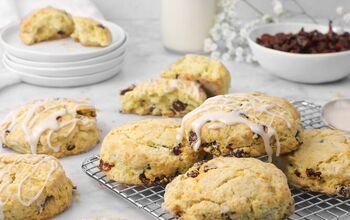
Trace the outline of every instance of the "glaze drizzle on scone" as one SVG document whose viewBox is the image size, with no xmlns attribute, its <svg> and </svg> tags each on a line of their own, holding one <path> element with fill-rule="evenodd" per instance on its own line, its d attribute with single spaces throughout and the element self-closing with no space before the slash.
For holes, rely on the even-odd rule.
<svg viewBox="0 0 350 220">
<path fill-rule="evenodd" d="M 55 153 L 60 152 L 62 146 L 53 144 L 52 139 L 57 139 L 57 132 L 62 131 L 62 138 L 68 138 L 78 131 L 80 126 L 89 125 L 87 126 L 95 127 L 96 123 L 95 114 L 95 108 L 83 102 L 79 102 L 67 99 L 57 99 L 51 101 L 41 100 L 35 101 L 23 106 L 16 110 L 9 113 L 0 126 L 0 143 L 6 145 L 8 135 L 14 130 L 19 131 L 24 135 L 25 142 L 30 146 L 30 153 L 35 154 L 44 152 L 38 152 L 38 148 L 39 142 L 45 145 Z M 45 135 L 45 140 L 41 139 Z"/>
<path fill-rule="evenodd" d="M 227 126 L 239 124 L 244 124 L 249 127 L 252 132 L 262 138 L 266 152 L 269 157 L 269 161 L 271 161 L 273 152 L 270 142 L 271 138 L 274 138 L 276 143 L 276 155 L 279 156 L 281 149 L 279 138 L 279 136 L 273 124 L 277 119 L 285 124 L 286 128 L 291 129 L 293 124 L 294 118 L 290 111 L 276 102 L 268 100 L 266 96 L 261 93 L 248 93 L 246 94 L 233 94 L 217 96 L 206 100 L 201 106 L 189 113 L 183 118 L 180 130 L 177 135 L 177 140 L 182 141 L 186 132 L 189 133 L 189 141 L 194 150 L 197 152 L 202 145 L 201 140 L 201 130 L 204 125 L 208 124 L 207 128 L 210 130 L 218 130 L 223 129 Z M 260 117 L 265 115 L 268 116 L 263 119 Z M 190 126 L 190 132 L 185 130 Z"/>
<path fill-rule="evenodd" d="M 28 154 L 24 155 L 6 154 L 0 155 L 0 200 L 1 204 L 0 209 L 0 219 L 31 219 L 46 219 L 55 215 L 62 211 L 70 205 L 72 200 L 73 186 L 70 180 L 65 176 L 65 172 L 57 159 L 51 156 L 43 155 L 32 155 Z"/>
</svg>

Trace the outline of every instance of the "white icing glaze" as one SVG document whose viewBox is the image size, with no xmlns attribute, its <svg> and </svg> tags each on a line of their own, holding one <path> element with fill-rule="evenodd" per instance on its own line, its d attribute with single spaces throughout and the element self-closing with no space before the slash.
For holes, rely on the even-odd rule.
<svg viewBox="0 0 350 220">
<path fill-rule="evenodd" d="M 18 189 L 17 194 L 18 200 L 21 204 L 25 206 L 29 206 L 40 197 L 40 196 L 47 184 L 50 178 L 58 166 L 57 162 L 53 159 L 49 157 L 44 157 L 44 158 L 34 165 L 30 172 L 22 178 L 18 185 Z M 43 185 L 33 197 L 26 201 L 22 198 L 22 187 L 25 181 L 35 173 L 41 164 L 42 163 L 47 161 L 50 162 L 50 170 L 49 170 Z"/>
<path fill-rule="evenodd" d="M 58 124 L 57 118 L 66 114 L 66 110 L 65 109 L 61 109 L 56 111 L 52 113 L 35 125 L 33 124 L 37 121 L 36 120 L 32 120 L 36 110 L 41 107 L 42 108 L 43 106 L 39 103 L 35 105 L 35 106 L 28 110 L 26 116 L 22 125 L 22 129 L 26 137 L 26 139 L 31 148 L 31 153 L 36 154 L 37 150 L 37 146 L 40 137 L 43 132 L 49 129 L 54 130 L 58 128 L 59 126 L 59 122 Z"/>
<path fill-rule="evenodd" d="M 52 149 L 55 152 L 59 152 L 61 147 L 62 146 L 53 146 L 51 142 L 51 139 L 52 133 L 57 131 L 62 128 L 67 126 L 73 123 L 73 124 L 66 134 L 65 133 L 64 137 L 67 137 L 72 133 L 76 126 L 78 119 L 74 119 L 60 125 L 60 126 L 55 129 L 51 130 L 49 130 L 47 137 L 47 143 L 48 147 Z"/>
<path fill-rule="evenodd" d="M 16 128 L 18 121 L 22 120 L 21 128 L 25 136 L 25 138 L 31 149 L 31 153 L 36 154 L 37 152 L 37 146 L 41 136 L 47 130 L 47 146 L 53 150 L 54 152 L 58 152 L 60 150 L 60 146 L 53 146 L 51 142 L 51 137 L 54 131 L 55 133 L 62 128 L 72 124 L 72 126 L 65 135 L 66 138 L 73 132 L 77 125 L 77 122 L 80 121 L 82 125 L 86 125 L 91 122 L 91 120 L 87 120 L 83 117 L 78 119 L 75 118 L 67 122 L 61 123 L 56 119 L 69 113 L 76 114 L 77 110 L 81 108 L 96 109 L 88 104 L 83 103 L 79 103 L 72 107 L 72 112 L 67 112 L 70 111 L 63 106 L 65 105 L 55 104 L 45 108 L 47 102 L 41 101 L 37 101 L 30 104 L 32 105 L 28 110 L 24 111 L 22 107 L 15 111 L 9 113 L 1 124 L 0 133 L 0 144 L 2 144 L 5 140 L 6 131 L 11 131 Z M 49 112 L 51 112 L 47 116 L 39 121 L 43 114 Z"/>
<path fill-rule="evenodd" d="M 276 150 L 276 155 L 279 156 L 280 152 L 280 144 L 278 135 L 276 131 L 272 126 L 275 118 L 279 118 L 285 122 L 289 129 L 291 126 L 291 121 L 292 116 L 290 112 L 286 110 L 281 106 L 275 103 L 267 103 L 267 99 L 262 99 L 252 94 L 232 94 L 230 95 L 221 95 L 207 99 L 201 106 L 184 116 L 179 130 L 176 137 L 178 141 L 182 141 L 184 137 L 186 122 L 194 116 L 199 115 L 191 124 L 191 130 L 196 134 L 197 138 L 196 142 L 193 145 L 193 149 L 197 152 L 201 144 L 201 129 L 206 123 L 211 122 L 208 128 L 211 129 L 220 129 L 227 125 L 233 125 L 242 123 L 248 126 L 252 131 L 263 139 L 265 150 L 269 157 L 269 161 L 272 161 L 273 150 L 270 144 L 271 137 L 275 137 L 277 149 Z M 270 115 L 272 119 L 268 122 L 264 122 L 254 123 L 254 121 L 261 121 L 257 119 L 263 114 Z M 254 117 L 248 113 L 251 112 L 260 112 L 260 115 Z M 273 111 L 274 107 L 279 107 L 280 112 Z M 249 115 L 249 119 L 245 118 L 245 115 Z"/>
<path fill-rule="evenodd" d="M 28 164 L 25 166 L 30 169 L 25 169 L 20 171 L 16 170 L 16 181 L 20 181 L 17 185 L 17 192 L 15 195 L 17 200 L 23 205 L 28 207 L 29 206 L 38 199 L 47 185 L 51 177 L 58 167 L 59 166 L 57 162 L 53 157 L 49 156 L 44 156 L 40 157 L 37 161 L 33 162 L 25 161 L 25 157 L 19 156 L 20 158 L 9 164 L 5 164 L 5 166 L 1 169 L 0 174 L 0 184 L 1 182 L 0 194 L 13 181 L 9 180 L 4 184 L 4 176 L 10 173 L 12 169 L 16 169 L 16 165 L 23 161 Z M 31 177 L 36 174 L 37 171 L 42 163 L 47 163 L 50 165 L 50 169 L 48 170 L 47 175 L 43 184 L 37 192 L 29 200 L 25 200 L 22 196 L 22 192 L 24 183 Z M 9 197 L 2 201 L 0 199 L 0 220 L 1 220 L 1 214 L 3 214 L 1 209 L 6 202 L 11 198 L 11 194 Z"/>
</svg>

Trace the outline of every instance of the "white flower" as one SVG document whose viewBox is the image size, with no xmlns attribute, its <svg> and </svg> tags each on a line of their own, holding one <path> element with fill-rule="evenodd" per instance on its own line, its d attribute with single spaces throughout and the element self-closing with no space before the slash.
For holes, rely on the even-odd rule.
<svg viewBox="0 0 350 220">
<path fill-rule="evenodd" d="M 211 53 L 211 57 L 215 59 L 219 59 L 220 57 L 220 52 L 216 51 Z"/>
<path fill-rule="evenodd" d="M 273 10 L 276 15 L 279 16 L 283 14 L 284 10 L 282 3 L 278 0 L 273 0 L 272 2 L 273 6 Z"/>
<path fill-rule="evenodd" d="M 216 18 L 216 22 L 219 23 L 223 21 L 224 19 L 225 21 L 225 14 L 221 12 L 222 13 L 217 14 L 215 20 Z"/>
<path fill-rule="evenodd" d="M 232 30 L 227 29 L 223 29 L 225 30 L 222 30 L 222 35 L 226 38 L 232 38 L 232 35 L 233 37 L 234 35 L 233 40 L 236 35 L 236 33 L 231 31 Z"/>
<path fill-rule="evenodd" d="M 342 6 L 338 6 L 336 9 L 336 13 L 339 15 L 343 15 L 344 11 L 344 8 Z"/>
<path fill-rule="evenodd" d="M 243 56 L 243 53 L 244 51 L 242 47 L 237 47 L 235 53 L 237 57 L 239 57 Z"/>
<path fill-rule="evenodd" d="M 349 24 L 350 22 L 350 13 L 347 13 L 343 15 L 343 19 L 346 24 Z"/>
<path fill-rule="evenodd" d="M 214 51 L 218 49 L 218 45 L 215 43 L 213 43 L 210 47 L 210 51 Z"/>
<path fill-rule="evenodd" d="M 210 52 L 212 47 L 213 42 L 211 38 L 206 38 L 204 41 L 204 52 Z"/>
<path fill-rule="evenodd" d="M 236 56 L 235 59 L 236 62 L 240 63 L 244 61 L 244 59 L 245 58 Z"/>
<path fill-rule="evenodd" d="M 231 56 L 230 54 L 226 52 L 226 53 L 223 54 L 222 57 L 223 60 L 226 61 L 230 60 Z"/>
<path fill-rule="evenodd" d="M 249 63 L 253 63 L 254 62 L 253 57 L 251 54 L 247 54 L 246 58 L 245 59 L 246 62 Z"/>
</svg>

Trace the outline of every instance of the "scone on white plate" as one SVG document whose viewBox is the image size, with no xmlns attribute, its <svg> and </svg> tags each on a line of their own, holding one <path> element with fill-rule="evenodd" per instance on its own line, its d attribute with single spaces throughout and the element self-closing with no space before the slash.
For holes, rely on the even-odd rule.
<svg viewBox="0 0 350 220">
<path fill-rule="evenodd" d="M 105 47 L 111 44 L 112 40 L 112 36 L 110 30 L 105 26 L 99 22 L 95 20 L 90 18 L 79 17 L 75 17 L 73 18 L 75 26 L 74 32 L 71 34 L 71 38 L 72 38 L 81 44 L 85 46 Z"/>
<path fill-rule="evenodd" d="M 66 11 L 51 7 L 46 7 L 48 8 L 43 8 L 36 11 L 24 18 L 20 26 L 20 37 L 23 43 L 30 45 L 40 42 L 44 41 L 57 39 L 69 37 L 74 30 L 74 23 L 71 15 L 66 12 Z"/>
</svg>

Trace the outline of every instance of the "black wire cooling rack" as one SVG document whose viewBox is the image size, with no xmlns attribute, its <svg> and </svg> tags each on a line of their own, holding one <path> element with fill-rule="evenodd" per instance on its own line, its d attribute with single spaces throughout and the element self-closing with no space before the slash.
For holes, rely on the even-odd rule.
<svg viewBox="0 0 350 220">
<path fill-rule="evenodd" d="M 91 156 L 84 161 L 82 165 L 83 171 L 89 176 L 94 179 L 120 197 L 128 201 L 138 208 L 142 209 L 157 219 L 164 220 L 176 219 L 174 217 L 163 210 L 161 206 L 163 202 L 163 197 L 165 189 L 163 186 L 155 186 L 151 187 L 128 185 L 121 184 L 108 179 L 99 168 L 99 156 Z M 350 220 L 350 199 L 344 199 L 328 196 L 323 194 L 310 192 L 291 187 L 291 189 L 295 202 L 295 211 L 293 215 L 288 218 L 288 220 L 333 220 L 337 219 L 346 220 Z M 303 126 L 307 129 L 310 128 L 322 128 L 324 125 L 320 116 L 320 106 L 304 101 L 294 101 L 293 103 L 301 114 Z"/>
</svg>

